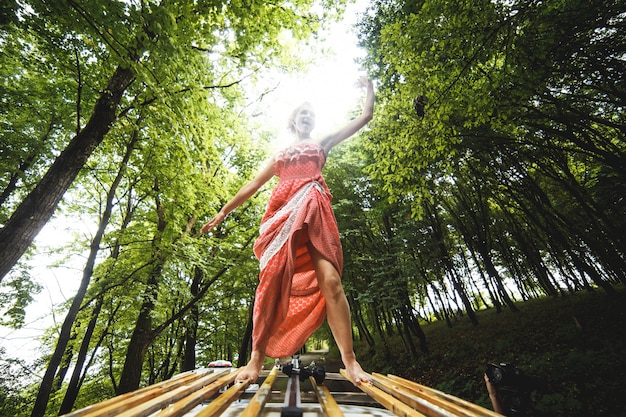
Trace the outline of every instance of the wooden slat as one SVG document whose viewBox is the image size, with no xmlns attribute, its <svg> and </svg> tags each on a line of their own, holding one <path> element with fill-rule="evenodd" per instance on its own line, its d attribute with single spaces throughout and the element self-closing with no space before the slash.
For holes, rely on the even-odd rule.
<svg viewBox="0 0 626 417">
<path fill-rule="evenodd" d="M 501 417 L 501 414 L 454 396 L 417 383 L 391 374 L 386 377 L 375 373 L 373 375 L 376 380 L 385 380 L 388 386 L 395 386 L 397 390 L 413 396 L 416 396 L 424 399 L 430 403 L 435 404 L 445 409 L 456 413 L 455 416 L 474 417 Z"/>
<path fill-rule="evenodd" d="M 403 417 L 428 417 L 421 413 L 389 394 L 379 388 L 374 386 L 375 385 L 361 383 L 357 386 L 360 389 L 378 402 L 384 407 L 398 416 Z M 339 370 L 343 376 L 351 382 L 353 382 L 349 377 L 344 369 Z"/>
<path fill-rule="evenodd" d="M 328 389 L 326 385 L 318 385 L 317 382 L 313 376 L 309 377 L 311 383 L 315 390 L 319 402 L 326 417 L 343 417 L 344 415 L 337 403 Z"/>
<path fill-rule="evenodd" d="M 415 392 L 387 377 L 374 373 L 373 376 L 375 385 L 396 398 L 402 401 L 406 404 L 430 417 L 453 417 L 457 416 L 464 417 L 479 417 L 480 415 L 468 410 L 466 410 L 451 402 L 420 393 Z"/>
<path fill-rule="evenodd" d="M 206 407 L 201 410 L 195 417 L 216 417 L 220 415 L 241 395 L 250 384 L 249 380 L 236 383 L 214 400 Z"/>
<path fill-rule="evenodd" d="M 250 401 L 248 405 L 244 410 L 241 415 L 241 417 L 257 417 L 262 409 L 265 405 L 269 398 L 271 394 L 272 387 L 278 373 L 279 367 L 275 365 L 255 395 Z"/>
<path fill-rule="evenodd" d="M 221 388 L 233 382 L 241 369 L 237 369 L 224 375 L 212 383 L 205 386 L 194 392 L 189 393 L 188 395 L 165 408 L 152 417 L 179 417 L 184 415 L 196 406 L 217 393 Z"/>
<path fill-rule="evenodd" d="M 118 413 L 116 417 L 146 417 L 185 397 L 186 396 L 212 383 L 221 376 L 228 375 L 231 373 L 230 369 L 225 370 L 208 376 L 195 381 L 189 384 L 182 386 L 162 395 L 140 404 L 122 413 Z"/>
<path fill-rule="evenodd" d="M 449 405 L 438 401 L 433 402 L 430 398 L 422 398 L 405 391 L 391 380 L 390 379 L 375 373 L 373 373 L 373 381 L 375 385 L 406 404 L 430 417 L 453 417 L 458 416 L 457 411 L 455 408 L 451 410 Z"/>
<path fill-rule="evenodd" d="M 241 370 L 215 372 L 211 370 L 203 369 L 180 374 L 169 380 L 122 395 L 65 415 L 67 417 L 181 417 L 216 394 L 220 389 L 232 383 Z M 502 417 L 501 415 L 485 408 L 437 390 L 397 376 L 372 373 L 373 383 L 358 385 L 360 389 L 381 405 L 400 417 Z M 250 381 L 236 383 L 225 392 L 213 399 L 209 405 L 201 409 L 194 417 L 215 417 L 221 415 L 244 391 L 250 385 Z M 259 417 L 272 393 L 272 388 L 281 367 L 275 366 L 241 415 L 243 417 Z M 343 417 L 343 413 L 333 396 L 325 385 L 316 383 L 315 378 L 309 377 L 325 415 L 331 417 Z M 345 370 L 341 369 L 340 374 L 351 382 Z"/>
<path fill-rule="evenodd" d="M 114 397 L 99 403 L 73 412 L 65 415 L 65 417 L 108 417 L 117 416 L 118 414 L 146 401 L 155 398 L 186 384 L 205 377 L 214 372 L 211 370 L 197 370 L 187 372 L 180 374 L 169 380 L 146 387 L 138 390 Z"/>
</svg>

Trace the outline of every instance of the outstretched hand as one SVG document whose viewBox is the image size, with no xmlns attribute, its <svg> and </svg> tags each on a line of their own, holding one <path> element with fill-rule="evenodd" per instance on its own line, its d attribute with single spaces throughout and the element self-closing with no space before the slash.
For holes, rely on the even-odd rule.
<svg viewBox="0 0 626 417">
<path fill-rule="evenodd" d="M 201 230 L 201 233 L 205 233 L 211 230 L 221 223 L 224 220 L 225 216 L 220 212 L 212 219 L 203 226 Z"/>
<path fill-rule="evenodd" d="M 373 88 L 373 84 L 371 79 L 369 77 L 365 76 L 360 76 L 356 83 L 357 87 L 366 88 Z"/>
</svg>

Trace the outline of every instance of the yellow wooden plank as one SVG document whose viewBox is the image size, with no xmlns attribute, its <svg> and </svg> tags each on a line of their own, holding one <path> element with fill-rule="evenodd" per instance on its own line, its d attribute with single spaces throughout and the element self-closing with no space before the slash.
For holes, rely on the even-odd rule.
<svg viewBox="0 0 626 417">
<path fill-rule="evenodd" d="M 162 395 L 141 403 L 132 408 L 121 413 L 116 414 L 117 417 L 145 417 L 160 410 L 194 392 L 212 383 L 225 374 L 230 374 L 231 370 L 227 369 L 196 380 L 189 384 L 184 385 Z"/>
<path fill-rule="evenodd" d="M 463 409 L 459 406 L 455 404 L 435 397 L 431 397 L 427 395 L 421 395 L 414 392 L 388 378 L 378 374 L 374 373 L 373 377 L 375 385 L 391 395 L 397 398 L 406 404 L 430 417 L 479 417 L 475 413 Z"/>
<path fill-rule="evenodd" d="M 309 379 L 314 388 L 317 395 L 318 400 L 326 417 L 343 417 L 344 415 L 336 402 L 334 398 L 328 389 L 326 385 L 318 385 L 317 382 L 313 376 L 310 376 Z"/>
<path fill-rule="evenodd" d="M 225 392 L 215 399 L 206 407 L 201 410 L 195 417 L 216 417 L 220 415 L 241 395 L 250 384 L 249 380 L 242 382 L 237 382 Z"/>
<path fill-rule="evenodd" d="M 203 387 L 196 391 L 192 392 L 188 395 L 165 408 L 152 417 L 179 417 L 184 415 L 195 407 L 215 394 L 223 387 L 233 382 L 241 369 L 237 369 L 222 376 L 215 381 Z"/>
<path fill-rule="evenodd" d="M 241 415 L 241 417 L 257 417 L 262 409 L 264 407 L 270 396 L 272 387 L 278 373 L 279 367 L 275 365 L 257 392 L 248 405 L 244 410 Z"/>
<path fill-rule="evenodd" d="M 204 377 L 212 373 L 212 370 L 203 369 L 182 373 L 169 380 L 154 384 L 135 391 L 120 395 L 65 415 L 65 417 L 111 417 L 116 416 L 121 412 L 125 411 L 141 403 L 160 396 L 181 386 Z"/>
<path fill-rule="evenodd" d="M 501 414 L 495 412 L 468 401 L 462 399 L 454 396 L 397 376 L 389 374 L 386 378 L 394 383 L 404 391 L 428 400 L 434 404 L 438 404 L 451 410 L 453 409 L 457 411 L 457 415 L 461 416 L 476 417 L 501 417 Z M 381 374 L 372 374 L 377 378 L 382 378 Z"/>
<path fill-rule="evenodd" d="M 384 407 L 398 416 L 403 417 L 428 417 L 412 408 L 398 399 L 371 384 L 366 384 L 362 383 L 357 386 L 360 389 L 375 400 Z M 349 377 L 345 369 L 341 369 L 340 372 L 345 378 L 353 382 Z"/>
</svg>

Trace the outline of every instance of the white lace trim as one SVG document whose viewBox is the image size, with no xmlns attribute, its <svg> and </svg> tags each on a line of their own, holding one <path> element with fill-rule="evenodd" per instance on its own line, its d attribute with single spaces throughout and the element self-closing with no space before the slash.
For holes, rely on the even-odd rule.
<svg viewBox="0 0 626 417">
<path fill-rule="evenodd" d="M 263 270 L 269 261 L 280 249 L 286 242 L 291 234 L 291 230 L 295 222 L 298 213 L 298 209 L 302 206 L 309 192 L 314 187 L 325 196 L 325 191 L 320 183 L 316 181 L 312 181 L 304 186 L 278 211 L 270 218 L 260 225 L 260 235 L 264 234 L 278 219 L 282 218 L 285 214 L 289 213 L 288 217 L 277 235 L 265 250 L 260 259 L 260 268 Z"/>
</svg>

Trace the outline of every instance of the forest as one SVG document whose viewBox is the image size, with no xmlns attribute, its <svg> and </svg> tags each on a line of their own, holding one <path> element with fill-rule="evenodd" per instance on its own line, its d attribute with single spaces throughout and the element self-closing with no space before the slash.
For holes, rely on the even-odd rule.
<svg viewBox="0 0 626 417">
<path fill-rule="evenodd" d="M 294 0 L 286 2 L 251 0 L 7 0 L 0 7 L 0 326 L 15 330 L 26 325 L 26 309 L 45 285 L 32 271 L 30 261 L 41 254 L 34 240 L 45 225 L 59 218 L 94 226 L 53 249 L 60 267 L 80 259 L 80 279 L 67 302 L 55 307 L 55 323 L 40 336 L 40 355 L 31 364 L 0 351 L 0 416 L 56 416 L 224 358 L 242 366 L 250 355 L 252 307 L 259 267 L 252 248 L 269 193 L 264 188 L 208 236 L 199 230 L 272 154 L 273 132 L 258 123 L 253 108 L 272 92 L 268 74 L 299 72 L 307 63 L 298 53 L 311 47 L 327 23 L 342 18 L 347 0 Z M 442 354 L 429 339 L 431 326 L 481 328 L 485 310 L 524 318 L 539 299 L 556 307 L 566 297 L 600 293 L 603 306 L 624 306 L 626 267 L 626 2 L 614 0 L 465 0 L 370 0 L 354 28 L 365 54 L 359 63 L 377 87 L 374 118 L 358 137 L 334 149 L 324 169 L 342 239 L 345 262 L 342 280 L 350 304 L 357 357 L 375 353 L 387 358 L 381 369 Z M 325 325 L 309 340 L 308 349 L 333 344 Z M 459 337 L 456 354 L 472 341 Z M 622 329 L 626 314 L 614 314 Z"/>
</svg>

